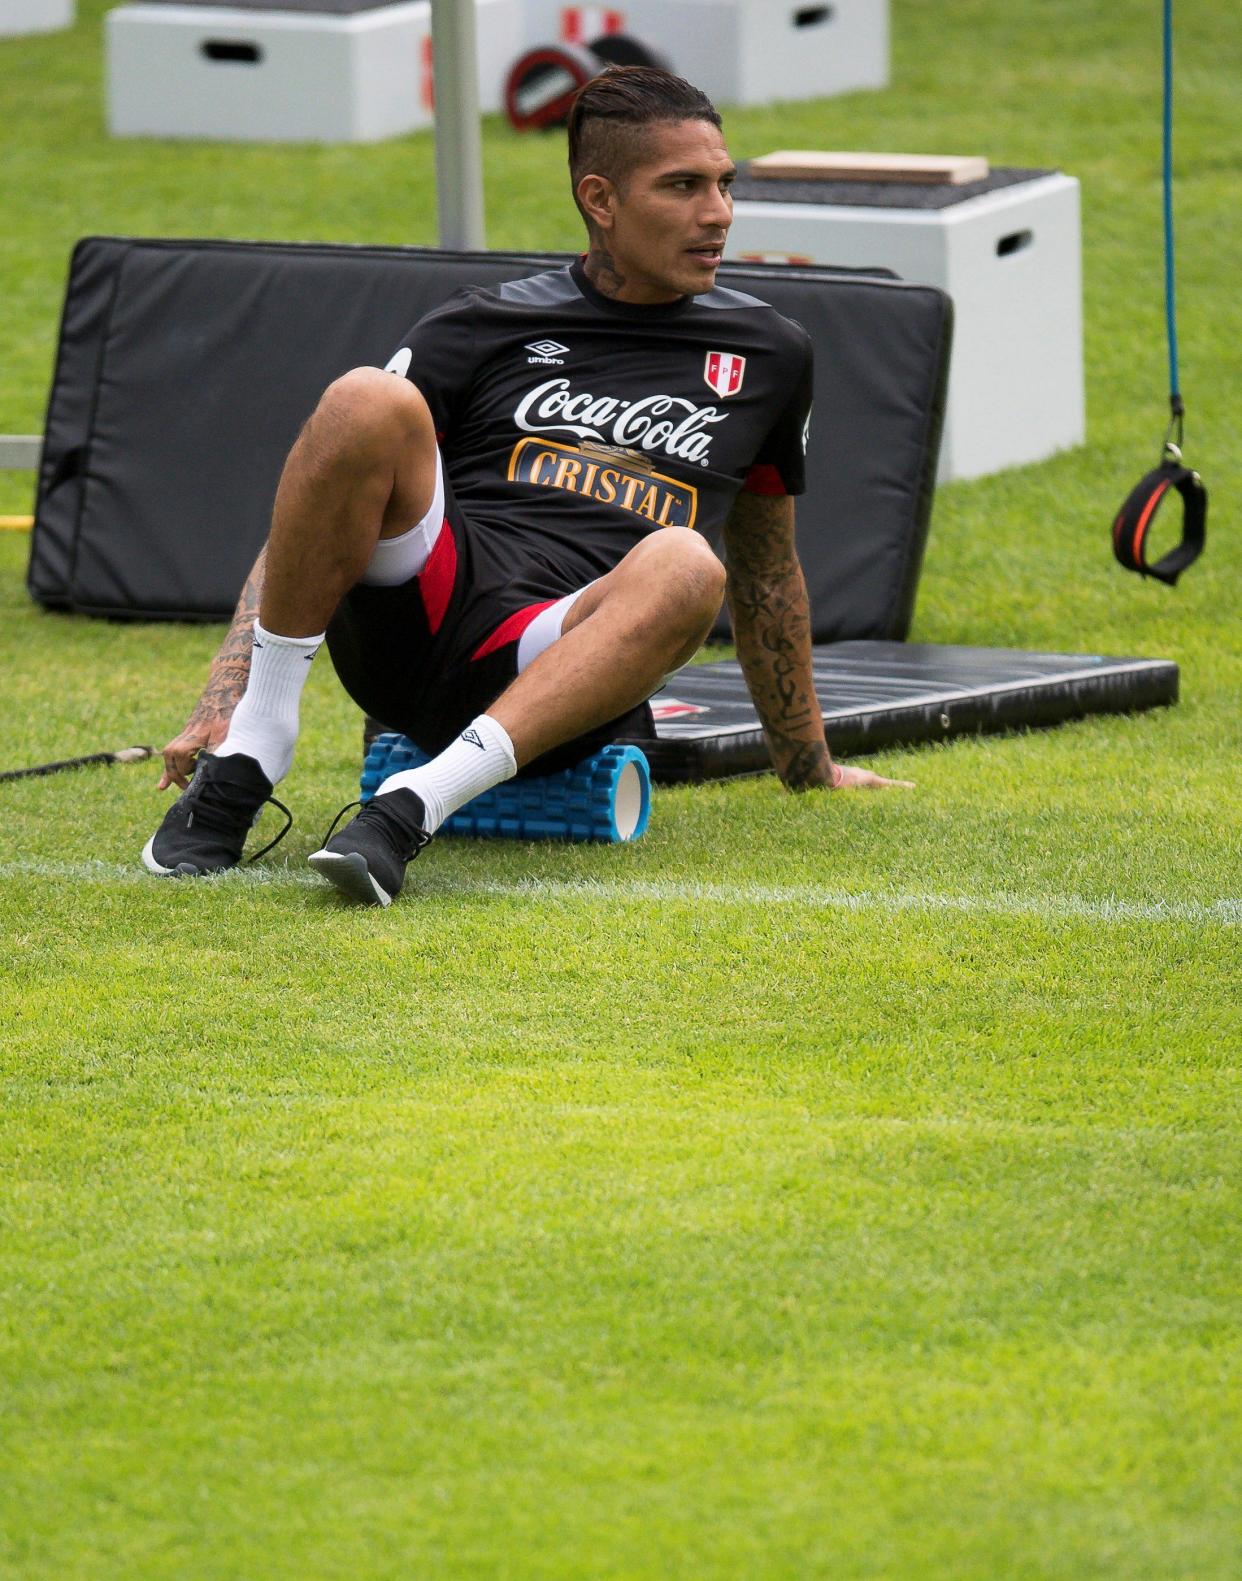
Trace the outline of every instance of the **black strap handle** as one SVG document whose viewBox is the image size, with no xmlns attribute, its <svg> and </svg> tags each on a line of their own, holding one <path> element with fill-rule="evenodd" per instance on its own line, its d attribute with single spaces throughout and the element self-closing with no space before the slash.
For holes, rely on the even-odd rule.
<svg viewBox="0 0 1242 1581">
<path fill-rule="evenodd" d="M 1164 461 L 1144 477 L 1129 494 L 1113 524 L 1112 539 L 1115 556 L 1123 567 L 1171 586 L 1203 551 L 1206 534 L 1207 492 L 1198 474 L 1182 464 L 1176 446 L 1170 445 Z M 1153 518 L 1164 499 L 1174 490 L 1181 495 L 1183 502 L 1183 531 L 1180 543 L 1153 565 L 1145 559 L 1145 546 Z"/>
</svg>

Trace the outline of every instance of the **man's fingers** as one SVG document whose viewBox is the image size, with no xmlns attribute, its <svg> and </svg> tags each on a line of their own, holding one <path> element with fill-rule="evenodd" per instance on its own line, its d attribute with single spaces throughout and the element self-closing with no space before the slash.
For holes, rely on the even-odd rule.
<svg viewBox="0 0 1242 1581">
<path fill-rule="evenodd" d="M 182 789 L 187 788 L 197 754 L 203 743 L 192 739 L 188 744 L 184 736 L 175 737 L 163 750 L 164 769 L 157 788 L 163 791 L 175 785 Z"/>
<path fill-rule="evenodd" d="M 915 789 L 915 782 L 885 778 L 870 771 L 847 765 L 839 765 L 841 769 L 841 777 L 837 788 L 885 789 L 890 788 Z"/>
</svg>

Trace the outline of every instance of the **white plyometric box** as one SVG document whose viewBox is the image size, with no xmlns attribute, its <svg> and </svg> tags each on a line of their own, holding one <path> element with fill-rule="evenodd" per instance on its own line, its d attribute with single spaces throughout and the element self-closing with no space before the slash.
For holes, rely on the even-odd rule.
<svg viewBox="0 0 1242 1581">
<path fill-rule="evenodd" d="M 947 291 L 954 303 L 954 335 L 940 471 L 941 481 L 985 475 L 1013 465 L 1039 460 L 1085 440 L 1085 413 L 1082 331 L 1079 182 L 1059 172 L 992 172 L 993 178 L 1023 177 L 976 195 L 944 193 L 942 207 L 894 207 L 879 201 L 851 202 L 838 181 L 831 184 L 832 201 L 776 201 L 776 189 L 788 184 L 743 180 L 727 245 L 727 257 L 891 269 L 905 280 L 934 285 Z M 755 201 L 756 189 L 771 186 L 773 201 Z M 796 184 L 800 197 L 812 191 L 807 183 Z"/>
<path fill-rule="evenodd" d="M 432 125 L 434 114 L 430 0 L 389 4 L 379 0 L 314 0 L 301 9 L 291 0 L 282 9 L 249 2 L 232 6 L 195 3 L 145 3 L 120 6 L 107 16 L 107 88 L 109 127 L 115 136 L 146 135 L 224 140 L 339 142 L 370 142 Z M 505 76 L 523 41 L 522 0 L 476 0 L 480 105 L 487 112 L 501 109 Z"/>
<path fill-rule="evenodd" d="M 617 5 L 573 5 L 560 0 L 527 0 L 527 46 L 560 41 L 588 44 L 602 35 L 629 33 L 665 56 L 674 70 L 720 103 L 744 105 L 807 99 L 887 86 L 889 73 L 889 0 L 834 0 L 827 4 L 806 0 L 623 0 Z"/>
<path fill-rule="evenodd" d="M 0 37 L 9 37 L 60 30 L 71 27 L 75 18 L 74 0 L 0 0 Z"/>
</svg>

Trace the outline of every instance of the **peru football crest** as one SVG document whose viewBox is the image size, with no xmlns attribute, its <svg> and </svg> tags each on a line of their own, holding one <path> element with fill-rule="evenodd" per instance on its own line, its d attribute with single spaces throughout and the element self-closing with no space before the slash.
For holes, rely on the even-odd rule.
<svg viewBox="0 0 1242 1581">
<path fill-rule="evenodd" d="M 724 352 L 712 351 L 707 354 L 704 369 L 704 381 L 720 398 L 727 398 L 738 393 L 742 385 L 746 359 L 738 355 Z"/>
</svg>

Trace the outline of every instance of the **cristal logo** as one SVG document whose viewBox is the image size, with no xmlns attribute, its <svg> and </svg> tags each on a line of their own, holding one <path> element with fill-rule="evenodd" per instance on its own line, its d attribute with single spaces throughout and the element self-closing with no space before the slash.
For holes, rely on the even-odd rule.
<svg viewBox="0 0 1242 1581">
<path fill-rule="evenodd" d="M 662 454 L 689 462 L 706 463 L 713 435 L 703 430 L 726 419 L 728 413 L 711 406 L 700 408 L 688 399 L 658 393 L 631 402 L 587 393 L 572 394 L 568 377 L 550 379 L 528 393 L 514 412 L 515 425 L 529 433 L 566 432 L 585 439 Z"/>
</svg>

